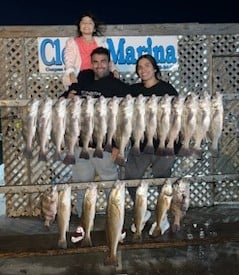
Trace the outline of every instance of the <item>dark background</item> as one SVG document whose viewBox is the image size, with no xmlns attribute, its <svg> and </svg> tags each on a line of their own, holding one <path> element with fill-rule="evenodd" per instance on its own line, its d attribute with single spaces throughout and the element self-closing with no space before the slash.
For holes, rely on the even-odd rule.
<svg viewBox="0 0 239 275">
<path fill-rule="evenodd" d="M 192 22 L 205 23 L 239 23 L 239 14 L 236 0 L 222 0 L 218 1 L 204 0 L 177 0 L 156 0 L 152 1 L 148 0 L 131 1 L 121 0 L 107 0 L 109 1 L 97 0 L 93 1 L 87 0 L 40 0 L 36 1 L 30 0 L 12 0 L 2 2 L 0 12 L 0 25 L 74 25 L 75 22 L 82 13 L 89 10 L 101 21 L 106 24 L 130 24 L 165 23 L 188 23 Z"/>
</svg>

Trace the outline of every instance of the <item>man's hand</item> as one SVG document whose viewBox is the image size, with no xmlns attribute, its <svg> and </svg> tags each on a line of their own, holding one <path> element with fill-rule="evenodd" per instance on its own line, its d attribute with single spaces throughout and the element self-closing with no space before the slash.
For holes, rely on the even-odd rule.
<svg viewBox="0 0 239 275">
<path fill-rule="evenodd" d="M 78 83 L 78 80 L 74 73 L 73 72 L 71 73 L 70 74 L 69 76 L 71 83 Z"/>
<path fill-rule="evenodd" d="M 71 99 L 72 98 L 78 93 L 74 90 L 73 90 L 69 92 L 67 98 Z"/>
<path fill-rule="evenodd" d="M 115 147 L 113 147 L 112 149 L 112 153 L 111 157 L 112 155 L 112 160 L 114 160 L 115 161 L 119 154 L 119 149 Z"/>
</svg>

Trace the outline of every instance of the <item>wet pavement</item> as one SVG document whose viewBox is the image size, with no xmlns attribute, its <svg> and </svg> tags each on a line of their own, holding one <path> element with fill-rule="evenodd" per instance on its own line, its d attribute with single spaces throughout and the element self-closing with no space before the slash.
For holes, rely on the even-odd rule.
<svg viewBox="0 0 239 275">
<path fill-rule="evenodd" d="M 71 244 L 70 239 L 71 234 L 75 229 L 79 219 L 72 214 L 68 236 L 68 248 L 65 250 L 57 248 L 57 224 L 53 224 L 49 233 L 44 229 L 43 222 L 39 217 L 31 218 L 26 217 L 12 218 L 0 217 L 0 273 L 5 275 L 14 274 L 55 274 L 59 275 L 68 274 L 145 274 L 159 274 L 163 275 L 180 274 L 185 275 L 190 274 L 237 275 L 239 268 L 239 205 L 219 205 L 211 207 L 195 208 L 189 208 L 187 214 L 183 220 L 182 229 L 177 235 L 169 230 L 163 235 L 155 239 L 149 237 L 148 232 L 154 217 L 154 212 L 144 230 L 142 242 L 132 242 L 132 234 L 129 230 L 132 218 L 132 212 L 126 212 L 125 221 L 125 227 L 127 231 L 127 236 L 123 244 L 118 246 L 118 266 L 105 266 L 104 261 L 107 251 L 104 228 L 105 220 L 105 215 L 96 215 L 94 231 L 92 235 L 93 247 L 85 248 L 78 244 Z"/>
</svg>

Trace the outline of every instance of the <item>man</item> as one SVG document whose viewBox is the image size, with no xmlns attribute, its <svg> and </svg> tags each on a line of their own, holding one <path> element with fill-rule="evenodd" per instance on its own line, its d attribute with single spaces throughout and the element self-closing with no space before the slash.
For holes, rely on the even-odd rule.
<svg viewBox="0 0 239 275">
<path fill-rule="evenodd" d="M 91 59 L 92 69 L 81 71 L 78 76 L 78 82 L 71 85 L 68 90 L 62 96 L 69 98 L 76 96 L 81 96 L 85 97 L 89 95 L 95 97 L 103 96 L 106 97 L 111 97 L 115 96 L 119 97 L 123 97 L 130 93 L 130 86 L 119 79 L 114 77 L 112 72 L 110 72 L 111 62 L 109 49 L 102 47 L 98 47 L 91 52 Z M 97 175 L 101 181 L 118 179 L 118 168 L 112 156 L 115 152 L 115 150 L 111 153 L 103 151 L 103 158 L 93 157 L 94 148 L 89 149 L 90 155 L 89 159 L 80 158 L 81 147 L 75 149 L 75 155 L 76 163 L 72 167 L 72 182 L 89 182 L 94 180 Z M 78 190 L 77 195 L 77 211 L 79 218 L 82 213 L 82 205 L 84 197 L 84 190 Z M 83 239 L 84 235 L 84 231 L 80 224 L 72 238 L 72 242 L 77 242 Z"/>
</svg>

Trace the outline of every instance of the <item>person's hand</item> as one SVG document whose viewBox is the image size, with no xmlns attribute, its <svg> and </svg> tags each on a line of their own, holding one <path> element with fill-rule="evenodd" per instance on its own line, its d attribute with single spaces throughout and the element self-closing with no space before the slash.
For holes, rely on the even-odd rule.
<svg viewBox="0 0 239 275">
<path fill-rule="evenodd" d="M 120 77 L 120 75 L 118 71 L 116 70 L 114 70 L 113 73 L 114 77 L 119 79 Z"/>
<path fill-rule="evenodd" d="M 70 73 L 70 75 L 69 75 L 71 83 L 77 83 L 78 81 L 78 80 L 74 73 L 72 73 L 74 72 Z"/>
<path fill-rule="evenodd" d="M 74 90 L 73 90 L 69 92 L 67 98 L 71 99 L 72 98 L 78 93 Z"/>
<path fill-rule="evenodd" d="M 115 147 L 113 147 L 112 150 L 112 155 L 111 153 L 112 159 L 113 160 L 115 161 L 117 158 L 119 154 L 119 149 Z"/>
</svg>

